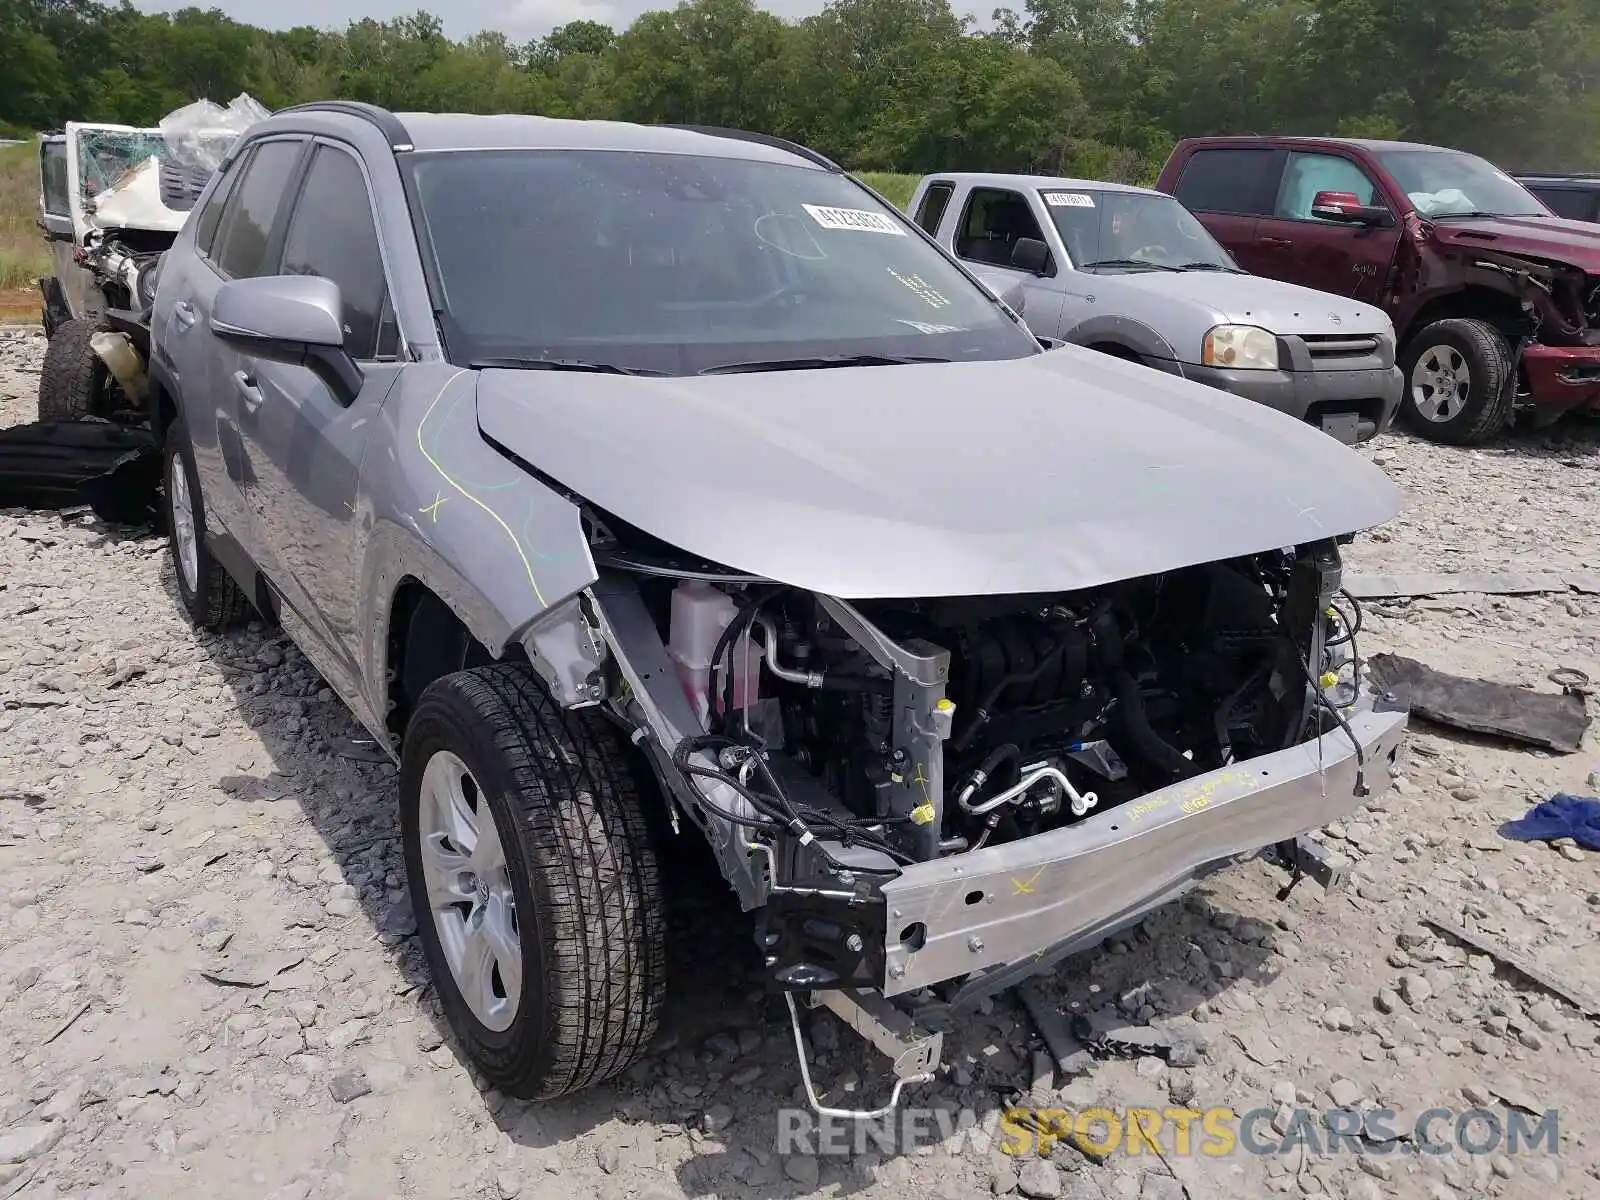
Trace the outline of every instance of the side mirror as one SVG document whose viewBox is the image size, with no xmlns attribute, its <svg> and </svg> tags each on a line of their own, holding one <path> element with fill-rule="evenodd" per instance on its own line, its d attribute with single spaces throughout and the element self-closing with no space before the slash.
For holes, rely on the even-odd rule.
<svg viewBox="0 0 1600 1200">
<path fill-rule="evenodd" d="M 1380 205 L 1362 205 L 1355 193 L 1332 191 L 1319 191 L 1313 198 L 1311 215 L 1319 219 L 1354 225 L 1371 226 L 1385 226 L 1392 223 L 1392 217 L 1387 208 Z"/>
<path fill-rule="evenodd" d="M 1012 249 L 1010 266 L 1036 275 L 1044 275 L 1048 269 L 1050 258 L 1050 252 L 1046 243 L 1039 239 L 1023 237 L 1017 240 Z"/>
<path fill-rule="evenodd" d="M 222 284 L 215 294 L 210 329 L 216 337 L 245 354 L 275 362 L 305 366 L 319 376 L 343 403 L 349 403 L 359 392 L 364 378 L 358 365 L 345 349 L 339 285 L 323 277 L 290 275 L 238 279 Z"/>
</svg>

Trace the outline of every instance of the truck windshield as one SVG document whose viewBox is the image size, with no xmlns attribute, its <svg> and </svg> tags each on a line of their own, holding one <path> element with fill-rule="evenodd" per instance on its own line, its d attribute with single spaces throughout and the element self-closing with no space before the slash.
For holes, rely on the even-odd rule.
<svg viewBox="0 0 1600 1200">
<path fill-rule="evenodd" d="M 440 314 L 452 358 L 459 362 L 506 361 L 675 375 L 818 358 L 841 364 L 887 359 L 973 360 L 1017 357 L 1041 352 L 1038 343 L 981 288 L 917 234 L 907 221 L 842 175 L 821 169 L 713 156 L 589 150 L 496 150 L 417 154 L 411 161 L 424 231 L 436 268 Z"/>
<path fill-rule="evenodd" d="M 1422 216 L 1433 218 L 1457 216 L 1550 216 L 1549 212 L 1526 188 L 1484 159 L 1463 152 L 1447 150 L 1394 150 L 1378 152 L 1377 157 Z"/>
<path fill-rule="evenodd" d="M 1171 196 L 1097 189 L 1045 188 L 1040 193 L 1076 269 L 1097 272 L 1165 270 L 1206 270 L 1234 272 L 1239 269 L 1228 254 L 1188 210 Z"/>
<path fill-rule="evenodd" d="M 84 196 L 96 196 L 116 186 L 121 177 L 153 156 L 160 158 L 167 154 L 167 144 L 159 130 L 102 130 L 78 130 L 77 141 L 80 187 Z"/>
</svg>

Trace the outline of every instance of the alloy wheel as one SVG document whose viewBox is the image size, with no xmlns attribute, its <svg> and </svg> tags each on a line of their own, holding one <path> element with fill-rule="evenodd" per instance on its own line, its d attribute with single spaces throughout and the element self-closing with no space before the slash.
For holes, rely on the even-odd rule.
<svg viewBox="0 0 1600 1200">
<path fill-rule="evenodd" d="M 1413 404 L 1419 414 L 1430 422 L 1443 423 L 1456 418 L 1465 408 L 1472 384 L 1471 369 L 1462 353 L 1452 346 L 1441 344 L 1429 348 L 1419 356 L 1411 372 L 1410 387 Z"/>
<path fill-rule="evenodd" d="M 428 760 L 421 780 L 419 802 L 419 838 L 425 888 L 440 945 L 457 989 L 477 1020 L 493 1032 L 504 1032 L 516 1017 L 522 990 L 522 955 L 515 901 L 503 845 L 489 802 L 464 762 L 455 754 L 441 749 Z"/>
<path fill-rule="evenodd" d="M 191 594 L 197 590 L 199 573 L 196 523 L 182 454 L 173 454 L 170 459 L 168 486 L 174 544 L 177 552 L 175 557 L 186 588 Z"/>
</svg>

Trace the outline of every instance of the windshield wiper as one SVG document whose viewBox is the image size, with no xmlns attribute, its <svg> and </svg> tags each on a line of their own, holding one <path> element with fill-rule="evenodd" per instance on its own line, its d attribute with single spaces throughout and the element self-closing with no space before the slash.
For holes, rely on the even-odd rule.
<svg viewBox="0 0 1600 1200">
<path fill-rule="evenodd" d="M 1142 268 L 1167 271 L 1175 271 L 1179 268 L 1146 260 L 1124 259 L 1109 259 L 1089 262 L 1081 265 L 1080 269 L 1086 270 L 1105 267 Z"/>
<path fill-rule="evenodd" d="M 1482 211 L 1467 211 L 1465 212 L 1450 212 L 1431 214 L 1422 214 L 1424 219 L 1436 221 L 1450 219 L 1494 219 L 1509 216 L 1541 216 L 1546 214 L 1529 213 L 1525 214 L 1505 214 Z"/>
<path fill-rule="evenodd" d="M 1238 268 L 1210 262 L 1198 261 L 1181 264 L 1174 269 L 1180 271 L 1211 271 L 1225 273 L 1244 273 Z"/>
<path fill-rule="evenodd" d="M 858 355 L 834 355 L 786 359 L 756 360 L 723 364 L 702 369 L 698 374 L 705 375 L 770 371 L 884 365 L 903 365 L 919 363 L 943 363 L 953 361 L 947 358 L 922 356 L 895 356 L 862 354 Z"/>
<path fill-rule="evenodd" d="M 474 360 L 468 365 L 475 369 L 497 368 L 605 373 L 635 376 L 663 376 L 665 372 L 626 367 L 616 364 L 573 359 L 528 358 L 508 357 L 491 357 Z"/>
</svg>

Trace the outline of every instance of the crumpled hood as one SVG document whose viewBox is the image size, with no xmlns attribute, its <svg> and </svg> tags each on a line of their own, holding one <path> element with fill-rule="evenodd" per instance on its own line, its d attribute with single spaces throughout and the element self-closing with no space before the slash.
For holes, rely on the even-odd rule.
<svg viewBox="0 0 1600 1200">
<path fill-rule="evenodd" d="M 1527 255 L 1571 265 L 1592 274 L 1600 274 L 1600 224 L 1554 217 L 1531 216 L 1525 217 L 1503 217 L 1441 220 L 1432 223 L 1433 237 L 1437 243 L 1467 252 L 1474 248 L 1492 249 L 1499 252 Z"/>
<path fill-rule="evenodd" d="M 993 594 L 1071 590 L 1353 532 L 1387 521 L 1400 509 L 1400 492 L 1378 468 L 1322 432 L 1252 401 L 1074 346 L 1012 361 L 842 368 L 663 379 L 539 371 L 485 370 L 478 381 L 478 419 L 483 434 L 599 508 L 685 551 L 752 574 L 844 598 Z"/>
<path fill-rule="evenodd" d="M 1210 312 L 1213 323 L 1253 324 L 1279 334 L 1326 334 L 1377 335 L 1389 331 L 1389 319 L 1379 308 L 1338 295 L 1254 275 L 1204 271 L 1130 271 L 1098 276 L 1109 287 L 1127 288 L 1187 302 Z"/>
</svg>

